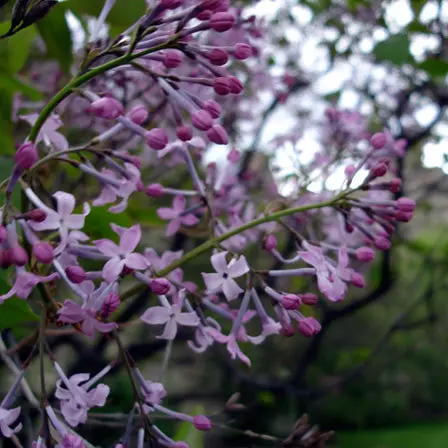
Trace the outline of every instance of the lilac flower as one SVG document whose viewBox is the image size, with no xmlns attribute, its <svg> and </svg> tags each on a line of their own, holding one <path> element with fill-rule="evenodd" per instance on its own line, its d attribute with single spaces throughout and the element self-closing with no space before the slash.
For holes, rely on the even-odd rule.
<svg viewBox="0 0 448 448">
<path fill-rule="evenodd" d="M 249 267 L 244 256 L 241 256 L 237 259 L 232 259 L 227 265 L 226 257 L 228 252 L 221 252 L 211 256 L 211 263 L 217 273 L 202 273 L 203 278 L 207 288 L 207 293 L 212 293 L 222 291 L 227 299 L 228 301 L 236 299 L 243 290 L 238 285 L 234 279 L 243 275 L 249 271 Z"/>
<path fill-rule="evenodd" d="M 49 147 L 53 146 L 60 151 L 67 150 L 69 145 L 65 137 L 62 133 L 55 131 L 63 125 L 63 123 L 58 114 L 52 114 L 45 122 L 40 131 L 37 138 L 36 143 L 43 141 Z M 34 125 L 39 115 L 38 113 L 33 113 L 31 114 L 18 116 L 22 119 L 26 121 L 32 126 Z"/>
<path fill-rule="evenodd" d="M 109 212 L 114 213 L 120 213 L 126 209 L 128 202 L 129 196 L 138 189 L 138 183 L 140 179 L 140 172 L 136 166 L 130 163 L 125 163 L 124 166 L 130 178 L 117 179 L 116 174 L 112 171 L 104 168 L 101 173 L 103 176 L 110 177 L 112 183 L 108 184 L 105 181 L 99 197 L 91 203 L 95 206 L 101 206 L 115 202 L 118 198 L 122 198 L 121 202 L 109 208 Z M 112 185 L 117 182 L 121 185 L 118 187 Z"/>
<path fill-rule="evenodd" d="M 321 248 L 306 244 L 306 251 L 299 252 L 299 254 L 304 261 L 312 266 L 316 269 L 316 273 L 319 290 L 331 301 L 340 301 L 345 297 L 347 290 L 347 284 L 343 281 L 350 281 L 352 269 L 347 268 L 348 262 L 348 256 L 345 248 L 341 248 L 339 252 L 339 260 L 337 268 L 334 267 L 325 256 Z"/>
<path fill-rule="evenodd" d="M 75 427 L 81 423 L 87 422 L 87 413 L 91 407 L 100 407 L 104 406 L 110 389 L 106 384 L 100 384 L 91 390 L 92 385 L 108 372 L 112 366 L 108 366 L 93 378 L 91 380 L 89 374 L 75 374 L 68 379 L 59 364 L 55 362 L 54 366 L 60 377 L 56 384 L 56 396 L 61 402 L 61 411 L 65 419 L 71 426 Z"/>
<path fill-rule="evenodd" d="M 30 227 L 35 231 L 54 230 L 58 229 L 60 234 L 60 245 L 55 249 L 55 253 L 60 253 L 66 247 L 68 240 L 68 234 L 71 229 L 79 230 L 84 227 L 85 217 L 90 213 L 90 206 L 85 202 L 84 207 L 83 214 L 72 214 L 75 207 L 75 197 L 68 193 L 62 192 L 58 192 L 53 195 L 57 202 L 57 212 L 47 207 L 45 209 L 47 216 L 45 220 L 41 222 L 31 221 L 29 223 Z"/>
<path fill-rule="evenodd" d="M 18 418 L 20 414 L 21 408 L 19 407 L 12 409 L 5 409 L 2 407 L 0 407 L 0 433 L 5 437 L 10 438 L 14 434 L 20 431 L 23 425 L 19 423 L 19 424 L 13 428 L 10 427 Z"/>
<path fill-rule="evenodd" d="M 16 279 L 14 284 L 12 288 L 6 294 L 0 295 L 0 303 L 2 303 L 7 299 L 13 297 L 14 295 L 22 299 L 27 299 L 30 294 L 34 288 L 38 283 L 44 283 L 49 282 L 57 278 L 59 274 L 55 273 L 46 276 L 42 276 L 29 272 L 23 267 L 16 267 Z"/>
<path fill-rule="evenodd" d="M 190 348 L 194 351 L 198 353 L 202 353 L 215 342 L 215 338 L 212 336 L 215 336 L 217 332 L 221 333 L 221 328 L 217 321 L 210 317 L 205 320 L 210 325 L 205 325 L 199 324 L 195 332 L 194 341 L 188 341 L 187 343 Z"/>
<path fill-rule="evenodd" d="M 162 383 L 153 382 L 149 380 L 145 380 L 141 387 L 141 391 L 146 405 L 144 405 L 144 412 L 148 413 L 152 410 L 154 406 L 160 404 L 167 393 Z"/>
<path fill-rule="evenodd" d="M 106 281 L 111 282 L 115 281 L 122 271 L 125 266 L 131 269 L 138 270 L 142 270 L 148 268 L 148 263 L 144 256 L 134 252 L 141 238 L 141 229 L 140 225 L 134 225 L 123 232 L 120 236 L 120 242 L 118 246 L 108 239 L 95 240 L 94 243 L 100 252 L 107 256 L 111 257 L 109 261 L 103 266 L 103 276 Z"/>
<path fill-rule="evenodd" d="M 227 336 L 217 331 L 211 330 L 210 334 L 217 342 L 222 343 L 226 343 L 227 349 L 231 356 L 231 359 L 235 360 L 237 358 L 244 362 L 247 366 L 251 367 L 251 361 L 240 349 L 236 339 L 236 335 L 233 331 Z"/>
<path fill-rule="evenodd" d="M 176 337 L 178 325 L 187 326 L 197 326 L 199 323 L 199 319 L 196 312 L 182 312 L 182 308 L 185 300 L 186 291 L 182 289 L 177 297 L 173 298 L 173 305 L 170 305 L 167 300 L 162 302 L 164 306 L 155 306 L 148 309 L 145 312 L 140 318 L 144 322 L 150 325 L 156 325 L 165 324 L 163 334 L 158 338 L 172 340 Z"/>
<path fill-rule="evenodd" d="M 100 314 L 105 299 L 108 295 L 109 289 L 108 285 L 104 283 L 96 290 L 94 290 L 94 284 L 90 281 L 86 281 L 81 286 L 86 293 L 86 297 L 83 304 L 81 305 L 71 300 L 65 300 L 64 305 L 58 312 L 60 322 L 72 324 L 81 324 L 81 328 L 84 333 L 91 338 L 93 338 L 95 329 L 103 333 L 110 332 L 116 328 L 116 324 L 112 322 L 108 323 L 101 322 L 98 318 L 99 312 Z"/>
<path fill-rule="evenodd" d="M 158 216 L 162 219 L 170 221 L 166 232 L 166 236 L 171 236 L 175 234 L 180 228 L 182 224 L 188 226 L 192 226 L 198 223 L 199 219 L 194 215 L 190 213 L 184 214 L 186 207 L 186 201 L 184 196 L 177 195 L 174 199 L 172 208 L 162 207 L 157 210 Z"/>
</svg>

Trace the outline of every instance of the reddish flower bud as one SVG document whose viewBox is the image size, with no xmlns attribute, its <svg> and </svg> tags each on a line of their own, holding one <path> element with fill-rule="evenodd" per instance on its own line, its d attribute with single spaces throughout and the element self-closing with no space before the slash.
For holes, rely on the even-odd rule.
<svg viewBox="0 0 448 448">
<path fill-rule="evenodd" d="M 212 426 L 211 422 L 206 416 L 202 415 L 197 415 L 193 417 L 193 423 L 196 429 L 200 430 L 201 431 L 206 431 L 210 430 Z"/>
<path fill-rule="evenodd" d="M 363 275 L 359 273 L 355 272 L 352 272 L 350 280 L 350 283 L 355 286 L 359 288 L 364 288 L 365 286 L 365 280 Z"/>
<path fill-rule="evenodd" d="M 39 242 L 35 244 L 34 244 L 32 248 L 32 252 L 37 261 L 38 261 L 44 264 L 49 264 L 54 260 L 54 256 L 53 247 L 47 242 Z"/>
<path fill-rule="evenodd" d="M 157 295 L 164 295 L 168 293 L 171 287 L 169 281 L 163 278 L 159 279 L 155 279 L 151 280 L 149 286 L 152 292 Z"/>
<path fill-rule="evenodd" d="M 155 150 L 161 150 L 165 148 L 168 143 L 168 137 L 164 130 L 158 128 L 154 128 L 146 133 L 145 138 L 147 143 L 149 147 Z"/>
<path fill-rule="evenodd" d="M 202 0 L 200 7 L 204 10 L 213 10 L 217 8 L 221 5 L 221 0 Z"/>
<path fill-rule="evenodd" d="M 294 328 L 291 323 L 290 323 L 283 325 L 281 331 L 282 334 L 287 337 L 290 337 L 294 336 L 295 332 Z"/>
<path fill-rule="evenodd" d="M 405 212 L 398 211 L 395 215 L 395 217 L 396 221 L 401 222 L 407 222 L 411 221 L 413 216 L 412 212 L 409 213 Z"/>
<path fill-rule="evenodd" d="M 356 256 L 358 260 L 364 262 L 368 262 L 372 261 L 375 257 L 375 252 L 371 248 L 364 246 L 365 247 L 361 247 L 356 250 Z"/>
<path fill-rule="evenodd" d="M 414 211 L 416 207 L 416 205 L 415 201 L 406 197 L 401 197 L 396 201 L 398 210 L 402 212 L 406 212 L 409 213 Z"/>
<path fill-rule="evenodd" d="M 214 80 L 213 87 L 213 88 L 217 95 L 223 96 L 228 95 L 231 91 L 231 85 L 229 79 L 226 77 L 219 77 Z"/>
<path fill-rule="evenodd" d="M 5 250 L 0 249 L 0 268 L 2 269 L 6 269 L 10 267 L 12 263 L 11 256 L 11 252 L 9 249 Z"/>
<path fill-rule="evenodd" d="M 389 186 L 390 191 L 394 193 L 398 193 L 401 189 L 401 181 L 399 178 L 395 178 L 390 181 L 390 188 Z"/>
<path fill-rule="evenodd" d="M 160 0 L 160 5 L 163 9 L 167 9 L 170 10 L 178 8 L 181 4 L 181 0 Z"/>
<path fill-rule="evenodd" d="M 311 337 L 318 333 L 321 329 L 321 325 L 320 324 L 315 318 L 312 317 L 308 317 L 301 320 L 298 325 L 298 329 L 301 334 L 306 337 Z"/>
<path fill-rule="evenodd" d="M 221 113 L 221 108 L 219 104 L 213 100 L 207 100 L 202 104 L 202 108 L 210 113 L 210 114 L 214 119 L 219 118 L 219 117 Z"/>
<path fill-rule="evenodd" d="M 277 246 L 277 240 L 274 234 L 269 234 L 265 239 L 263 243 L 263 249 L 267 251 L 270 251 L 276 248 Z"/>
<path fill-rule="evenodd" d="M 240 60 L 244 60 L 252 56 L 252 46 L 248 44 L 244 43 L 237 43 L 234 48 L 234 56 L 235 58 Z"/>
<path fill-rule="evenodd" d="M 384 176 L 387 172 L 388 168 L 386 164 L 382 163 L 378 163 L 380 164 L 376 164 L 370 171 L 370 175 L 373 177 L 380 177 Z"/>
<path fill-rule="evenodd" d="M 163 187 L 162 185 L 157 183 L 154 183 L 147 186 L 145 193 L 150 197 L 157 198 L 163 196 L 164 192 L 163 191 Z"/>
<path fill-rule="evenodd" d="M 196 128 L 202 131 L 206 131 L 212 127 L 213 123 L 213 119 L 209 113 L 205 110 L 201 109 L 193 113 L 191 117 L 192 121 L 192 125 Z"/>
<path fill-rule="evenodd" d="M 26 220 L 29 220 L 37 222 L 42 222 L 46 219 L 47 215 L 46 211 L 42 209 L 35 209 L 22 215 L 21 217 Z"/>
<path fill-rule="evenodd" d="M 386 145 L 387 141 L 387 136 L 382 132 L 378 132 L 373 135 L 370 140 L 371 145 L 376 149 L 380 149 L 384 147 Z"/>
<path fill-rule="evenodd" d="M 10 254 L 11 265 L 12 264 L 18 266 L 24 266 L 28 261 L 28 255 L 24 248 L 20 246 L 16 246 L 10 249 L 9 248 Z"/>
<path fill-rule="evenodd" d="M 175 68 L 179 66 L 183 62 L 183 58 L 184 56 L 182 52 L 178 50 L 166 50 L 163 55 L 163 64 L 168 68 Z"/>
<path fill-rule="evenodd" d="M 182 125 L 182 126 L 177 127 L 176 132 L 177 137 L 181 140 L 185 142 L 190 140 L 193 136 L 193 131 L 191 127 L 186 125 Z"/>
<path fill-rule="evenodd" d="M 232 13 L 228 12 L 217 12 L 212 15 L 209 22 L 211 29 L 218 32 L 224 32 L 230 30 L 234 26 L 236 22 L 236 18 Z"/>
<path fill-rule="evenodd" d="M 104 97 L 95 101 L 89 106 L 87 110 L 93 113 L 97 116 L 106 119 L 116 119 L 124 113 L 124 108 L 120 101 L 114 98 L 110 97 Z"/>
<path fill-rule="evenodd" d="M 38 154 L 37 149 L 33 142 L 26 142 L 20 146 L 16 152 L 15 157 L 15 162 L 18 167 L 22 170 L 27 170 L 31 168 L 38 160 Z"/>
<path fill-rule="evenodd" d="M 354 229 L 354 227 L 351 223 L 347 222 L 345 224 L 345 231 L 348 233 L 353 233 Z"/>
<path fill-rule="evenodd" d="M 145 106 L 141 105 L 137 106 L 135 106 L 131 111 L 130 110 L 129 117 L 135 124 L 142 125 L 148 118 L 149 114 L 148 110 Z"/>
<path fill-rule="evenodd" d="M 240 157 L 240 153 L 234 148 L 232 148 L 230 152 L 229 152 L 227 156 L 227 160 L 231 163 L 235 163 L 239 161 Z"/>
<path fill-rule="evenodd" d="M 101 308 L 101 316 L 104 320 L 105 319 L 111 314 L 119 307 L 120 303 L 120 298 L 117 294 L 113 293 L 106 296 L 106 297 Z"/>
<path fill-rule="evenodd" d="M 314 306 L 318 301 L 318 297 L 314 294 L 312 293 L 306 293 L 302 295 L 302 302 L 306 305 L 310 306 Z"/>
<path fill-rule="evenodd" d="M 79 284 L 83 282 L 86 278 L 86 274 L 84 270 L 81 266 L 70 266 L 65 269 L 65 272 L 70 281 L 74 283 L 75 284 Z"/>
<path fill-rule="evenodd" d="M 379 238 L 375 238 L 374 243 L 373 241 L 375 247 L 380 250 L 385 251 L 389 250 L 391 245 L 390 241 L 386 238 L 382 237 L 377 237 Z"/>
<path fill-rule="evenodd" d="M 227 78 L 230 85 L 230 92 L 233 94 L 237 95 L 239 94 L 244 90 L 244 86 L 243 85 L 239 79 L 233 76 L 230 76 Z"/>
<path fill-rule="evenodd" d="M 302 302 L 300 297 L 294 294 L 286 294 L 282 296 L 281 303 L 283 307 L 287 310 L 294 310 L 298 308 L 301 304 Z"/>
<path fill-rule="evenodd" d="M 136 167 L 139 169 L 141 168 L 141 162 L 140 157 L 136 156 L 130 156 L 130 163 L 131 163 Z"/>
<path fill-rule="evenodd" d="M 203 21 L 208 21 L 211 17 L 213 14 L 213 12 L 209 10 L 203 10 L 205 11 L 200 11 L 197 15 L 197 19 Z"/>
<path fill-rule="evenodd" d="M 208 139 L 212 142 L 219 145 L 224 145 L 228 144 L 228 136 L 225 130 L 221 125 L 217 124 L 215 124 L 208 130 L 206 136 L 207 134 Z"/>
<path fill-rule="evenodd" d="M 7 238 L 7 232 L 6 228 L 2 225 L 0 225 L 0 244 L 4 242 Z"/>
<path fill-rule="evenodd" d="M 222 49 L 216 48 L 207 53 L 207 57 L 212 64 L 218 66 L 222 66 L 226 64 L 228 62 L 229 58 L 228 52 Z"/>
</svg>

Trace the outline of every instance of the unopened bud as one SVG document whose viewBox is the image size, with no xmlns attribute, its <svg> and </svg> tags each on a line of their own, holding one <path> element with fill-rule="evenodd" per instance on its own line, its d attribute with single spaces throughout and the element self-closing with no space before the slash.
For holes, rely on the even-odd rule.
<svg viewBox="0 0 448 448">
<path fill-rule="evenodd" d="M 282 296 L 281 301 L 282 306 L 287 310 L 294 310 L 298 308 L 301 304 L 301 298 L 298 296 L 294 294 L 286 294 Z"/>
<path fill-rule="evenodd" d="M 182 126 L 177 127 L 176 132 L 177 137 L 181 140 L 185 142 L 191 140 L 193 136 L 193 131 L 191 127 L 186 125 L 182 125 Z"/>
<path fill-rule="evenodd" d="M 310 306 L 314 306 L 318 301 L 318 296 L 312 293 L 306 293 L 302 295 L 302 302 L 306 305 Z"/>
<path fill-rule="evenodd" d="M 162 278 L 160 279 L 155 279 L 151 280 L 149 286 L 152 292 L 157 295 L 164 295 L 168 293 L 171 287 L 171 286 L 168 280 Z"/>
<path fill-rule="evenodd" d="M 368 262 L 372 261 L 375 257 L 375 252 L 371 248 L 365 246 L 358 248 L 356 251 L 356 256 L 358 260 L 364 262 Z"/>
<path fill-rule="evenodd" d="M 217 12 L 211 16 L 209 23 L 211 28 L 215 31 L 220 32 L 224 32 L 229 30 L 233 27 L 236 22 L 236 18 L 232 13 L 228 12 Z"/>
<path fill-rule="evenodd" d="M 200 430 L 201 431 L 206 431 L 210 430 L 212 426 L 211 422 L 206 416 L 202 415 L 197 415 L 193 417 L 193 423 L 196 429 Z"/>
<path fill-rule="evenodd" d="M 65 269 L 65 272 L 70 281 L 74 283 L 75 284 L 79 284 L 83 282 L 86 278 L 86 274 L 84 270 L 81 266 L 70 266 Z"/>
<path fill-rule="evenodd" d="M 208 139 L 212 142 L 219 145 L 224 145 L 228 144 L 228 136 L 225 130 L 221 125 L 217 124 L 215 124 L 208 130 L 206 134 Z"/>
<path fill-rule="evenodd" d="M 150 184 L 146 189 L 145 193 L 149 196 L 155 198 L 157 198 L 163 196 L 164 192 L 163 191 L 163 187 L 162 185 L 157 183 L 152 183 L 154 184 Z"/>
<path fill-rule="evenodd" d="M 321 325 L 320 324 L 315 318 L 312 317 L 308 317 L 301 320 L 298 325 L 298 329 L 301 334 L 306 337 L 311 337 L 318 333 L 321 329 Z"/>
<path fill-rule="evenodd" d="M 396 201 L 398 210 L 402 212 L 406 212 L 409 213 L 414 211 L 416 207 L 416 205 L 415 201 L 406 197 L 401 197 Z"/>
<path fill-rule="evenodd" d="M 37 261 L 38 261 L 44 264 L 49 264 L 54 260 L 54 256 L 53 247 L 47 242 L 39 242 L 35 244 L 34 243 L 32 250 L 32 252 Z"/>
<path fill-rule="evenodd" d="M 213 119 L 209 113 L 205 110 L 199 110 L 195 112 L 194 112 L 191 117 L 192 121 L 192 125 L 196 128 L 202 131 L 206 131 L 212 127 L 213 123 Z"/>
<path fill-rule="evenodd" d="M 277 247 L 277 240 L 274 234 L 269 234 L 266 238 L 263 243 L 263 249 L 267 251 L 271 251 Z"/>
<path fill-rule="evenodd" d="M 108 317 L 111 314 L 119 307 L 120 303 L 120 298 L 118 294 L 112 293 L 105 298 L 101 309 L 101 317 L 104 319 Z"/>
<path fill-rule="evenodd" d="M 124 108 L 120 101 L 114 98 L 110 97 L 103 97 L 91 103 L 87 110 L 93 113 L 97 116 L 106 119 L 116 119 L 124 113 Z"/>
<path fill-rule="evenodd" d="M 149 147 L 155 150 L 161 150 L 165 148 L 168 143 L 168 137 L 164 130 L 158 128 L 154 128 L 146 133 L 145 138 L 147 143 Z"/>
<path fill-rule="evenodd" d="M 24 248 L 20 246 L 15 246 L 9 250 L 10 254 L 11 264 L 18 266 L 24 266 L 28 261 L 28 255 Z"/>
<path fill-rule="evenodd" d="M 38 160 L 38 154 L 36 146 L 33 142 L 26 142 L 19 147 L 15 155 L 15 162 L 18 167 L 22 170 L 27 170 L 31 168 Z"/>
<path fill-rule="evenodd" d="M 137 106 L 135 106 L 129 113 L 129 117 L 132 121 L 133 122 L 138 125 L 142 125 L 148 118 L 149 114 L 148 110 L 145 106 L 141 105 Z"/>
<path fill-rule="evenodd" d="M 386 145 L 387 141 L 387 136 L 382 132 L 378 132 L 373 135 L 370 140 L 371 145 L 376 149 L 380 149 L 384 147 Z"/>
</svg>

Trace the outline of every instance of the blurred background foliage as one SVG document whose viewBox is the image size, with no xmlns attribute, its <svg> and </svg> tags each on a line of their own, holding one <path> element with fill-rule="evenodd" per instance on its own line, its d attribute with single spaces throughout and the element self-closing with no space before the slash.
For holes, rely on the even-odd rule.
<svg viewBox="0 0 448 448">
<path fill-rule="evenodd" d="M 398 230 L 393 248 L 378 259 L 368 274 L 367 288 L 355 291 L 339 306 L 320 305 L 316 317 L 321 319 L 324 331 L 309 341 L 301 337 L 274 339 L 260 347 L 247 348 L 254 365 L 251 370 L 229 361 L 222 349 L 198 357 L 176 342 L 166 378 L 167 403 L 183 410 L 218 414 L 229 397 L 238 390 L 246 409 L 230 415 L 233 427 L 286 438 L 298 416 L 308 412 L 312 423 L 336 432 L 330 446 L 349 448 L 445 447 L 448 443 L 448 334 L 446 330 L 447 312 L 448 228 L 446 163 L 448 128 L 446 107 L 448 103 L 448 5 L 446 1 L 309 0 L 261 1 L 240 1 L 251 6 L 254 13 L 266 16 L 264 26 L 268 41 L 269 64 L 274 73 L 288 71 L 302 81 L 289 91 L 287 102 L 271 96 L 260 114 L 260 136 L 253 141 L 237 125 L 234 137 L 242 150 L 250 149 L 250 157 L 271 157 L 264 131 L 271 136 L 280 123 L 275 115 L 279 110 L 294 118 L 297 129 L 307 125 L 316 105 L 346 107 L 348 93 L 356 98 L 351 107 L 366 114 L 374 127 L 391 126 L 396 134 L 411 141 L 409 149 L 399 168 L 406 194 L 418 200 L 419 207 L 415 221 Z M 88 29 L 88 15 L 98 15 L 103 0 L 72 0 L 56 5 L 44 19 L 0 43 L 0 179 L 9 175 L 17 136 L 23 134 L 20 123 L 13 122 L 15 93 L 37 102 L 44 96 L 33 84 L 33 70 L 39 70 L 39 61 L 56 60 L 65 77 L 70 76 L 77 36 L 70 17 L 76 17 L 78 26 Z M 125 214 L 111 216 L 105 208 L 95 208 L 87 219 L 87 231 L 94 237 L 111 238 L 110 221 L 126 227 L 136 220 L 151 230 L 146 245 L 163 249 L 163 229 L 149 198 L 138 193 Z M 71 371 L 97 370 L 110 355 L 106 337 L 84 349 L 76 335 L 52 340 L 51 344 L 58 355 L 65 357 Z M 193 447 L 264 446 L 269 442 L 230 432 L 218 432 L 205 436 L 186 425 L 177 425 L 176 432 Z M 134 359 L 146 361 L 145 369 L 157 378 L 165 344 L 149 336 L 147 328 L 137 327 L 130 332 L 129 342 Z M 26 302 L 14 299 L 0 306 L 0 327 L 8 338 L 20 338 L 27 334 L 26 324 L 38 319 Z M 118 1 L 109 18 L 112 37 L 136 20 L 144 10 L 145 0 Z M 125 375 L 119 373 L 109 378 L 112 394 L 103 412 L 119 413 L 132 405 L 132 392 Z M 93 418 L 87 435 L 105 446 L 116 438 L 115 426 Z M 68 181 L 78 185 L 78 194 L 89 196 L 89 185 L 68 170 L 46 178 L 54 186 Z M 185 269 L 185 277 L 198 282 L 207 262 L 206 257 L 193 260 Z M 187 250 L 196 244 L 197 235 L 180 234 L 173 240 L 171 250 Z M 302 56 L 310 39 L 321 58 L 322 68 Z M 120 318 L 137 315 L 145 301 L 144 296 L 121 311 Z M 12 0 L 0 13 L 0 34 L 8 30 Z M 428 151 L 439 151 L 438 166 L 427 168 Z M 263 263 L 261 251 L 254 246 L 247 254 L 247 259 Z M 172 187 L 186 187 L 178 171 L 172 170 Z M 290 289 L 298 292 L 306 285 L 295 279 Z M 274 171 L 279 162 L 274 156 L 265 169 Z M 335 72 L 343 66 L 348 74 L 340 81 Z M 0 280 L 1 292 L 8 290 L 5 272 Z M 280 248 L 287 254 L 289 241 L 283 241 Z M 303 98 L 319 99 L 307 107 Z M 175 424 L 168 421 L 161 423 L 161 429 Z M 402 14 L 411 17 L 404 25 Z"/>
</svg>

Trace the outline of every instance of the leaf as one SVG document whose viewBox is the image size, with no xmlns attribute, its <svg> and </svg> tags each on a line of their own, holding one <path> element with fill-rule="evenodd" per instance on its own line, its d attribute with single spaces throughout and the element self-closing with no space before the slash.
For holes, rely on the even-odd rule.
<svg viewBox="0 0 448 448">
<path fill-rule="evenodd" d="M 57 59 L 62 70 L 67 73 L 69 71 L 73 61 L 72 39 L 70 30 L 65 15 L 65 9 L 58 6 L 52 10 L 49 14 L 37 23 L 37 26 L 39 33 L 44 41 L 49 55 Z"/>
<path fill-rule="evenodd" d="M 446 76 L 448 73 L 448 62 L 440 59 L 431 58 L 418 65 L 419 68 L 427 72 L 431 77 Z"/>
<path fill-rule="evenodd" d="M 131 0 L 126 1 L 117 1 L 108 16 L 107 23 L 113 25 L 119 25 L 124 28 L 136 22 L 140 17 L 144 15 L 146 9 L 145 0 Z M 104 0 L 71 0 L 66 3 L 68 8 L 76 14 L 85 14 L 98 17 L 104 4 Z"/>
<path fill-rule="evenodd" d="M 405 64 L 414 63 L 414 59 L 413 59 L 409 49 L 410 43 L 409 36 L 405 34 L 397 34 L 391 36 L 387 39 L 377 44 L 374 48 L 373 53 L 378 61 L 388 61 L 398 66 Z"/>
<path fill-rule="evenodd" d="M 108 208 L 114 204 L 102 207 L 93 207 L 90 213 L 86 218 L 84 232 L 91 236 L 92 239 L 98 239 L 105 238 L 114 240 L 118 239 L 116 233 L 111 229 L 110 224 L 113 223 L 123 227 L 130 227 L 132 223 L 129 217 L 126 213 L 115 214 L 108 212 Z"/>
<path fill-rule="evenodd" d="M 39 316 L 33 312 L 29 304 L 25 300 L 16 298 L 10 298 L 0 305 L 0 329 L 12 328 L 26 323 L 39 321 Z"/>
<path fill-rule="evenodd" d="M 1 156 L 9 154 L 11 155 L 15 153 L 14 141 L 13 137 L 12 110 L 12 103 L 13 95 L 11 91 L 4 89 L 0 88 L 0 152 Z M 3 162 L 2 164 L 2 171 L 3 169 Z"/>
<path fill-rule="evenodd" d="M 13 75 L 22 69 L 28 59 L 30 51 L 32 47 L 32 43 L 36 35 L 36 29 L 32 26 L 6 39 L 0 40 L 0 72 L 5 72 Z M 6 21 L 0 24 L 0 34 L 6 33 L 9 29 L 9 25 Z"/>
<path fill-rule="evenodd" d="M 2 90 L 6 90 L 10 93 L 14 93 L 18 92 L 22 93 L 32 100 L 37 101 L 43 98 L 43 94 L 38 90 L 33 87 L 20 79 L 19 77 L 15 76 L 5 75 L 0 73 L 0 85 Z"/>
</svg>

